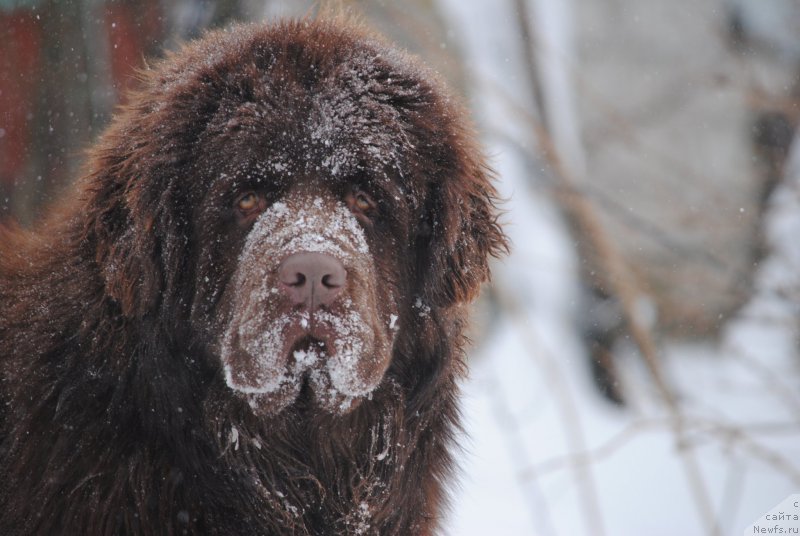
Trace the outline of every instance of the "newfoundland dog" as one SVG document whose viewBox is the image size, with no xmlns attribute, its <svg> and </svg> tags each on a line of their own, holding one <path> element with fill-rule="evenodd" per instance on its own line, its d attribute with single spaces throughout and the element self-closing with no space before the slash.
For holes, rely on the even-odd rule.
<svg viewBox="0 0 800 536">
<path fill-rule="evenodd" d="M 91 150 L 85 174 L 34 230 L 0 229 L 0 535 L 226 535 L 431 534 L 436 530 L 452 465 L 452 439 L 458 427 L 457 384 L 463 370 L 465 307 L 488 276 L 487 260 L 506 246 L 496 218 L 490 175 L 461 110 L 426 69 L 353 24 L 330 20 L 239 26 L 209 34 L 148 69 L 108 129 Z"/>
</svg>

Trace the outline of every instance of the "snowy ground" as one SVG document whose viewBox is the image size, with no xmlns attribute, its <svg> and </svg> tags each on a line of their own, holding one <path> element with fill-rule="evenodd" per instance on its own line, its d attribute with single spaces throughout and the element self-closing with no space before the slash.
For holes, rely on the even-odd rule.
<svg viewBox="0 0 800 536">
<path fill-rule="evenodd" d="M 625 356 L 626 385 L 633 394 L 630 409 L 619 411 L 608 407 L 590 390 L 580 354 L 569 333 L 530 310 L 526 316 L 505 323 L 474 358 L 470 382 L 466 384 L 463 408 L 467 426 L 461 488 L 456 495 L 447 534 L 458 536 L 489 534 L 551 535 L 572 534 L 653 535 L 712 534 L 698 510 L 698 501 L 691 488 L 684 457 L 693 456 L 722 534 L 738 534 L 770 508 L 800 488 L 797 461 L 800 457 L 799 390 L 796 363 L 765 347 L 750 357 L 764 368 L 757 368 L 741 354 L 727 351 L 724 347 L 674 346 L 664 358 L 675 386 L 679 387 L 686 416 L 686 449 L 680 449 L 668 415 L 634 355 Z M 735 330 L 757 344 L 759 338 L 772 340 L 772 334 L 745 321 Z"/>
<path fill-rule="evenodd" d="M 509 98 L 526 102 L 525 85 L 520 79 L 519 51 L 509 39 L 513 13 L 489 0 L 461 3 L 456 0 L 439 0 L 457 38 L 463 42 L 469 68 L 478 87 L 473 105 L 501 180 L 501 193 L 508 200 L 507 231 L 513 240 L 513 254 L 495 268 L 495 286 L 505 307 L 489 336 L 473 354 L 470 380 L 464 385 L 465 449 L 460 461 L 462 476 L 445 529 L 447 535 L 676 535 L 737 534 L 800 487 L 800 359 L 798 355 L 797 306 L 791 307 L 782 293 L 800 288 L 800 179 L 776 192 L 767 231 L 775 251 L 758 269 L 758 292 L 737 318 L 729 322 L 720 341 L 694 344 L 663 343 L 661 360 L 669 382 L 679 399 L 679 421 L 667 408 L 633 348 L 622 349 L 623 385 L 630 401 L 621 411 L 602 402 L 589 383 L 583 352 L 573 322 L 577 288 L 576 261 L 563 226 L 547 198 L 547 190 L 529 177 L 530 163 L 524 153 L 526 128 L 508 105 Z M 800 178 L 800 149 L 795 152 L 795 176 Z"/>
</svg>

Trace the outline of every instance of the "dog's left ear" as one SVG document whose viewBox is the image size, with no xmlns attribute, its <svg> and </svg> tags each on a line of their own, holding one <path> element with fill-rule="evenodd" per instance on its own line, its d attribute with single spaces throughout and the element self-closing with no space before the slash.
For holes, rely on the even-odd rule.
<svg viewBox="0 0 800 536">
<path fill-rule="evenodd" d="M 421 256 L 423 278 L 422 292 L 432 305 L 444 308 L 471 301 L 478 295 L 481 284 L 489 279 L 489 259 L 507 251 L 506 238 L 497 221 L 497 195 L 490 181 L 493 173 L 480 160 L 469 158 L 454 169 L 439 183 L 429 199 L 427 213 L 430 237 L 427 242 L 427 252 Z"/>
</svg>

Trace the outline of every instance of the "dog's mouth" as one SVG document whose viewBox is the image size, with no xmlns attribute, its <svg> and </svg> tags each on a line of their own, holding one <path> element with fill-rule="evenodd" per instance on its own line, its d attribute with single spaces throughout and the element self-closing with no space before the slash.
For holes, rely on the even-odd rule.
<svg viewBox="0 0 800 536">
<path fill-rule="evenodd" d="M 229 387 L 246 396 L 252 407 L 258 411 L 274 412 L 293 403 L 306 403 L 332 413 L 346 413 L 372 392 L 380 382 L 390 357 L 391 345 L 376 343 L 374 324 L 366 320 L 355 308 L 340 311 L 318 310 L 311 314 L 299 312 L 288 314 L 266 322 L 263 317 L 255 316 L 230 325 L 228 337 L 221 350 L 225 379 Z"/>
<path fill-rule="evenodd" d="M 324 340 L 311 335 L 301 335 L 290 346 L 287 356 L 287 368 L 291 371 L 290 376 L 294 378 L 296 386 L 294 402 L 299 409 L 311 409 L 320 407 L 337 412 L 350 406 L 353 401 L 351 396 L 342 396 L 331 383 L 328 368 L 332 357 L 329 353 L 329 344 Z"/>
<path fill-rule="evenodd" d="M 284 332 L 284 340 L 280 351 L 284 360 L 292 370 L 300 372 L 320 364 L 333 350 L 333 342 L 335 335 L 317 324 L 307 321 L 305 315 L 300 321 L 296 321 L 289 324 Z"/>
<path fill-rule="evenodd" d="M 326 348 L 326 342 L 315 336 L 308 334 L 298 336 L 296 340 L 292 344 L 290 350 L 291 353 L 298 352 L 317 352 Z"/>
<path fill-rule="evenodd" d="M 310 335 L 301 335 L 294 343 L 290 343 L 289 349 L 286 356 L 287 361 L 292 369 L 298 372 L 305 372 L 317 366 L 322 359 L 327 355 L 327 343 L 324 341 Z"/>
</svg>

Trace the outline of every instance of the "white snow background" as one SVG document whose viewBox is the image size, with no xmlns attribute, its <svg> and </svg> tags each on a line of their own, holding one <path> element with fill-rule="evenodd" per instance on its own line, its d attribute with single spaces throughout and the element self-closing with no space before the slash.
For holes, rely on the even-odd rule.
<svg viewBox="0 0 800 536">
<path fill-rule="evenodd" d="M 577 263 L 570 239 L 541 179 L 531 177 L 521 147 L 530 148 L 528 129 L 508 101 L 528 102 L 514 16 L 507 2 L 438 0 L 447 24 L 462 47 L 475 90 L 471 104 L 498 175 L 501 195 L 506 198 L 504 224 L 513 243 L 511 256 L 493 266 L 496 293 L 510 300 L 485 341 L 472 353 L 470 378 L 463 387 L 462 408 L 466 426 L 460 460 L 460 477 L 444 532 L 448 536 L 496 535 L 677 535 L 738 534 L 789 495 L 800 490 L 800 361 L 798 353 L 798 309 L 781 295 L 800 286 L 800 145 L 794 148 L 789 181 L 774 192 L 766 232 L 771 251 L 757 271 L 757 290 L 748 305 L 726 325 L 720 341 L 696 344 L 663 342 L 661 359 L 670 385 L 677 395 L 683 426 L 682 440 L 674 431 L 675 422 L 632 345 L 619 363 L 629 406 L 621 410 L 608 406 L 593 390 L 574 319 L 577 296 Z M 569 3 L 548 2 L 555 9 L 568 9 Z"/>
</svg>

